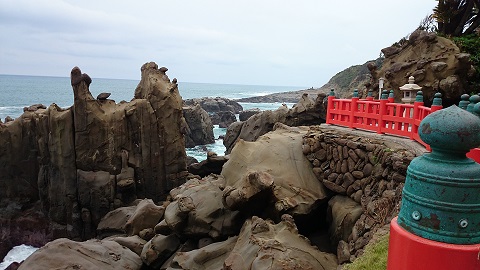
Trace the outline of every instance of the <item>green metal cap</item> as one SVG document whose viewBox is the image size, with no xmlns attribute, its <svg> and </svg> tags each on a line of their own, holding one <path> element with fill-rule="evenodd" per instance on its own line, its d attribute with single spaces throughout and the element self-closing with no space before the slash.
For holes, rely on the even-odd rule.
<svg viewBox="0 0 480 270">
<path fill-rule="evenodd" d="M 436 94 L 435 92 L 434 98 L 432 104 L 432 105 L 441 106 L 442 104 L 442 98 L 441 100 L 442 96 L 441 93 L 437 92 Z"/>
<path fill-rule="evenodd" d="M 359 96 L 358 93 L 358 89 L 354 89 L 353 93 L 353 97 L 358 97 Z"/>
<path fill-rule="evenodd" d="M 394 97 L 394 90 L 393 89 L 389 91 L 389 96 L 387 97 L 392 98 Z"/>
<path fill-rule="evenodd" d="M 333 90 L 332 88 L 329 94 L 329 96 L 335 96 L 334 88 Z"/>
<path fill-rule="evenodd" d="M 418 91 L 416 97 L 415 102 L 423 102 L 423 93 L 422 91 Z"/>
<path fill-rule="evenodd" d="M 383 90 L 381 95 L 381 99 L 387 99 L 388 97 L 388 90 Z"/>
<path fill-rule="evenodd" d="M 478 95 L 473 95 L 469 98 L 469 102 L 471 102 L 467 105 L 467 109 L 466 110 L 473 113 L 474 112 L 474 108 L 476 104 L 480 102 L 480 96 Z"/>
<path fill-rule="evenodd" d="M 459 103 L 459 107 L 462 109 L 467 109 L 467 107 L 470 102 L 469 101 L 470 96 L 467 94 L 463 94 L 461 97 L 461 101 Z"/>
<path fill-rule="evenodd" d="M 399 225 L 414 234 L 427 239 L 441 242 L 457 244 L 480 244 L 480 164 L 465 156 L 470 149 L 480 145 L 480 118 L 454 105 L 448 108 L 437 111 L 424 118 L 419 127 L 419 136 L 423 141 L 431 146 L 432 152 L 416 158 L 410 163 L 402 196 L 402 204 L 398 219 Z"/>
</svg>

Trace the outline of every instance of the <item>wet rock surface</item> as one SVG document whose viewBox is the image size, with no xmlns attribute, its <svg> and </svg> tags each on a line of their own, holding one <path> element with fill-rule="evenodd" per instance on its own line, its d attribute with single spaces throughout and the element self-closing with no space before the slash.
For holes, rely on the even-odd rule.
<svg viewBox="0 0 480 270">
<path fill-rule="evenodd" d="M 182 110 L 182 101 L 176 84 L 171 82 L 166 74 L 166 68 L 160 68 L 151 61 L 141 67 L 142 78 L 135 90 L 135 98 L 130 102 L 115 103 L 104 95 L 100 99 L 93 98 L 89 90 L 92 80 L 77 67 L 72 69 L 71 78 L 74 100 L 73 107 L 63 109 L 54 104 L 48 107 L 37 105 L 29 107 L 21 117 L 0 126 L 0 196 L 3 200 L 2 205 L 20 205 L 11 216 L 2 218 L 0 246 L 12 247 L 15 228 L 9 225 L 16 217 L 32 211 L 34 205 L 41 205 L 38 220 L 47 220 L 36 227 L 46 241 L 61 237 L 68 237 L 72 239 L 88 239 L 95 236 L 95 230 L 102 217 L 111 210 L 123 206 L 128 206 L 136 198 L 150 198 L 156 201 L 166 197 L 169 191 L 186 180 L 187 173 L 184 135 L 187 129 Z M 25 244 L 39 244 L 36 240 L 25 240 Z"/>
</svg>

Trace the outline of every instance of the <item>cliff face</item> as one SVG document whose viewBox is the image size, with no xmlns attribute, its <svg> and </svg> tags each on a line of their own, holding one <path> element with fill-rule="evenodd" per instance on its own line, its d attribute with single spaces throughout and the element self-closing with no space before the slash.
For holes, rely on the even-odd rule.
<svg viewBox="0 0 480 270">
<path fill-rule="evenodd" d="M 411 34 L 408 41 L 401 47 L 388 47 L 381 50 L 385 56 L 384 62 L 381 67 L 371 62 L 369 66 L 372 76 L 372 90 L 378 90 L 378 79 L 383 76 L 386 80 L 383 89 L 393 89 L 395 92 L 395 101 L 400 102 L 402 95 L 399 87 L 407 83 L 409 76 L 415 76 L 415 83 L 421 86 L 426 105 L 430 104 L 434 94 L 438 91 L 442 93 L 442 98 L 445 106 L 457 103 L 461 95 L 469 91 L 467 81 L 476 73 L 470 61 L 470 55 L 460 51 L 453 41 L 424 31 L 417 30 Z"/>
<path fill-rule="evenodd" d="M 183 183 L 187 174 L 184 133 L 187 127 L 182 112 L 182 102 L 176 83 L 171 83 L 164 68 L 160 68 L 154 63 L 148 63 L 142 66 L 142 78 L 135 92 L 135 99 L 130 102 L 116 103 L 103 97 L 93 98 L 89 90 L 91 79 L 76 67 L 72 70 L 71 79 L 74 95 L 74 106 L 63 110 L 53 103 L 49 108 L 26 112 L 14 121 L 0 125 L 0 186 L 1 208 L 9 211 L 0 211 L 0 226 L 2 230 L 0 245 L 5 247 L 30 241 L 11 233 L 17 230 L 16 220 L 32 205 L 39 205 L 45 216 L 43 226 L 49 228 L 36 228 L 39 232 L 43 229 L 50 234 L 47 238 L 67 237 L 77 239 L 92 237 L 97 224 L 106 213 L 113 209 L 129 203 L 136 198 L 150 198 L 156 201 L 162 200 L 171 189 Z"/>
</svg>

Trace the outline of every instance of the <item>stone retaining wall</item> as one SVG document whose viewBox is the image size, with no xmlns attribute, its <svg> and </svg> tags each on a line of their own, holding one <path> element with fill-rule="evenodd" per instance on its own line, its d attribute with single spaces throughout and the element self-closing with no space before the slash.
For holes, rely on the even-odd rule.
<svg viewBox="0 0 480 270">
<path fill-rule="evenodd" d="M 389 222 L 398 214 L 402 191 L 408 165 L 415 156 L 415 151 L 391 143 L 387 146 L 382 141 L 356 135 L 348 132 L 339 132 L 326 127 L 312 126 L 303 141 L 303 152 L 312 164 L 315 175 L 333 194 L 328 204 L 327 219 L 330 225 L 329 234 L 332 245 L 337 246 L 337 255 L 340 263 L 352 261 L 363 253 L 363 249 L 375 232 Z"/>
</svg>

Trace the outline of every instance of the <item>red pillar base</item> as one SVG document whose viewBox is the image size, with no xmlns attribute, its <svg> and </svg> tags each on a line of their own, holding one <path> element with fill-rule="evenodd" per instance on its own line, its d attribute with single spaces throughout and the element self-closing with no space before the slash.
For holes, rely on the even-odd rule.
<svg viewBox="0 0 480 270">
<path fill-rule="evenodd" d="M 480 270 L 480 244 L 466 245 L 460 245 L 443 243 L 422 238 L 407 231 L 398 225 L 396 217 L 391 221 L 389 243 L 387 270 L 454 270 L 458 269 L 465 270 Z"/>
</svg>

